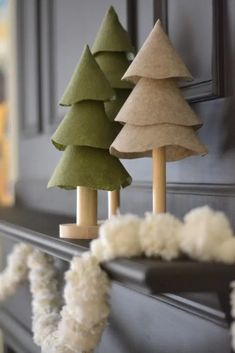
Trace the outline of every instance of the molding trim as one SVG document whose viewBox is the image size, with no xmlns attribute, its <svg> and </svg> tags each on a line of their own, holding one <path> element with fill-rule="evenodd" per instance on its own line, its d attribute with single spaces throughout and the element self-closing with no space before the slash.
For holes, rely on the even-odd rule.
<svg viewBox="0 0 235 353">
<path fill-rule="evenodd" d="M 41 100 L 41 79 L 40 75 L 41 67 L 40 57 L 41 51 L 39 30 L 40 26 L 39 19 L 39 0 L 33 0 L 28 7 L 26 0 L 22 0 L 21 3 L 17 2 L 17 50 L 19 54 L 18 61 L 19 80 L 18 91 L 21 129 L 25 137 L 32 137 L 41 133 L 42 129 Z M 32 103 L 34 107 L 33 113 L 29 107 L 28 96 L 29 90 L 34 98 Z M 26 11 L 30 11 L 30 16 L 26 14 Z"/>
<path fill-rule="evenodd" d="M 137 48 L 138 37 L 137 26 L 137 10 L 138 12 L 137 4 L 135 0 L 127 0 L 127 29 L 130 36 L 131 37 L 131 41 L 134 47 Z"/>
<path fill-rule="evenodd" d="M 214 196 L 231 197 L 235 197 L 235 184 L 216 184 L 196 183 L 167 183 L 167 194 L 186 194 L 195 195 Z M 131 188 L 139 189 L 143 189 L 151 191 L 152 186 L 150 182 L 142 181 L 137 182 L 132 182 Z"/>
<path fill-rule="evenodd" d="M 235 197 L 235 184 L 220 184 L 198 183 L 182 183 L 174 182 L 172 183 L 167 183 L 167 193 L 172 194 L 186 194 L 195 195 L 216 196 L 231 197 Z M 48 181 L 47 179 L 26 179 L 17 181 L 17 188 L 20 192 L 21 187 L 27 187 L 31 188 L 41 186 L 45 189 Z M 149 181 L 133 181 L 131 185 L 129 186 L 127 190 L 136 189 L 148 190 L 151 192 L 152 187 L 152 183 Z"/>
<path fill-rule="evenodd" d="M 211 322 L 224 328 L 227 328 L 227 324 L 225 320 L 225 314 L 221 311 L 212 308 L 203 304 L 199 303 L 187 298 L 182 297 L 178 295 L 172 294 L 164 294 L 160 295 L 155 297 L 155 298 L 160 301 L 177 308 L 178 309 Z"/>
<path fill-rule="evenodd" d="M 59 119 L 59 114 L 57 114 L 57 106 L 55 94 L 55 88 L 57 83 L 55 71 L 57 59 L 55 53 L 55 47 L 56 43 L 55 39 L 56 35 L 55 20 L 55 8 L 56 4 L 55 0 L 52 0 L 44 2 L 40 2 L 39 7 L 39 22 L 40 24 L 39 29 L 40 47 L 41 49 L 40 54 L 41 74 L 40 78 L 41 84 L 41 104 L 42 116 L 44 127 L 44 132 L 51 132 L 51 127 L 54 127 L 58 123 Z"/>
<path fill-rule="evenodd" d="M 227 215 L 235 227 L 234 215 L 235 195 L 235 184 L 210 184 L 188 183 L 167 183 L 167 200 L 169 211 L 181 218 L 189 210 L 196 207 L 207 204 L 216 209 L 223 210 Z M 43 179 L 25 179 L 19 180 L 16 184 L 16 201 L 18 205 L 47 212 L 71 215 L 74 215 L 74 208 L 76 193 L 64 191 L 59 189 L 46 190 L 47 180 Z M 134 183 L 122 192 L 122 212 L 132 212 L 140 215 L 152 209 L 152 186 L 151 182 L 139 181 Z M 107 193 L 99 190 L 99 218 L 102 219 L 106 217 L 107 213 Z"/>
<path fill-rule="evenodd" d="M 224 76 L 224 45 L 223 20 L 224 6 L 223 1 L 217 0 L 212 0 L 212 12 L 213 20 L 212 27 L 213 25 L 212 51 L 211 64 L 212 76 L 210 80 L 206 81 L 202 81 L 195 84 L 193 83 L 186 86 L 182 88 L 183 92 L 185 96 L 190 102 L 201 101 L 212 99 L 224 96 L 225 87 Z M 163 26 L 168 34 L 168 0 L 153 0 L 153 19 L 155 24 L 157 17 L 161 19 Z"/>
</svg>

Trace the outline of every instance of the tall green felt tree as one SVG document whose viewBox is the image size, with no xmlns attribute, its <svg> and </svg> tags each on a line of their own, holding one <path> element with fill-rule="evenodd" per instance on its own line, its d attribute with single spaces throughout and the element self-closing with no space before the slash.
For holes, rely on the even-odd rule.
<svg viewBox="0 0 235 353">
<path fill-rule="evenodd" d="M 108 190 L 115 190 L 130 184 L 131 178 L 121 163 L 117 158 L 110 155 L 108 150 L 117 133 L 116 128 L 108 118 L 105 112 L 104 102 L 114 98 L 114 92 L 106 78 L 93 57 L 88 46 L 86 46 L 81 57 L 80 61 L 62 98 L 60 104 L 64 106 L 72 106 L 52 137 L 52 142 L 57 149 L 63 151 L 63 155 L 52 176 L 48 184 L 49 187 L 57 186 L 66 189 L 72 189 L 77 188 L 77 224 L 60 225 L 60 236 L 71 238 L 91 238 L 97 235 L 98 228 L 97 223 L 97 189 Z"/>
<path fill-rule="evenodd" d="M 111 6 L 107 12 L 102 22 L 94 43 L 92 50 L 94 56 L 96 60 L 115 92 L 116 98 L 117 99 L 105 102 L 105 110 L 107 115 L 116 127 L 117 135 L 122 127 L 120 123 L 113 121 L 129 95 L 133 86 L 133 84 L 129 82 L 120 80 L 130 65 L 130 58 L 133 58 L 134 54 L 134 49 L 132 45 L 128 34 L 121 24 L 113 7 Z M 119 189 L 115 191 L 109 192 L 109 215 L 115 214 L 120 205 Z"/>
</svg>

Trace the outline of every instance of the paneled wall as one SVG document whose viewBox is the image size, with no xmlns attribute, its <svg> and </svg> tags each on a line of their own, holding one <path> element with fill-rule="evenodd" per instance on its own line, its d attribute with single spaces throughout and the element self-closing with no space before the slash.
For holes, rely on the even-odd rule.
<svg viewBox="0 0 235 353">
<path fill-rule="evenodd" d="M 86 43 L 91 45 L 105 12 L 110 5 L 114 5 L 124 26 L 128 28 L 135 44 L 139 48 L 151 29 L 155 20 L 160 18 L 173 43 L 195 78 L 192 84 L 183 85 L 182 89 L 205 124 L 198 134 L 210 150 L 207 157 L 194 157 L 179 162 L 169 163 L 167 168 L 168 188 L 168 209 L 180 216 L 189 209 L 198 205 L 209 204 L 216 208 L 225 210 L 232 220 L 235 219 L 234 200 L 235 125 L 233 114 L 235 105 L 234 94 L 235 46 L 233 33 L 235 32 L 235 5 L 234 0 L 118 0 L 101 0 L 97 1 L 87 0 L 52 0 L 48 1 L 32 0 L 20 0 L 18 4 L 18 40 L 20 52 L 19 68 L 20 82 L 19 88 L 20 112 L 19 180 L 17 186 L 17 200 L 31 207 L 47 209 L 56 212 L 73 214 L 75 209 L 75 193 L 58 190 L 46 190 L 47 181 L 61 155 L 50 143 L 50 136 L 66 110 L 58 107 L 58 101 L 70 77 Z M 133 186 L 123 192 L 123 210 L 141 213 L 151 209 L 151 159 L 139 159 L 123 162 L 134 178 Z M 100 216 L 104 217 L 106 193 L 100 193 Z"/>
</svg>

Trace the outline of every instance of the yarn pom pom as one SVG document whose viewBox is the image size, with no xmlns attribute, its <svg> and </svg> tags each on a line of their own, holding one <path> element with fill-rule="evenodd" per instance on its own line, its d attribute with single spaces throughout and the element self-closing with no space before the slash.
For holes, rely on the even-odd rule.
<svg viewBox="0 0 235 353">
<path fill-rule="evenodd" d="M 227 241 L 232 239 L 233 233 L 229 222 L 224 213 L 218 211 L 214 211 L 207 206 L 197 208 L 189 212 L 184 218 L 185 222 L 181 232 L 181 249 L 189 256 L 194 259 L 205 261 L 214 260 L 221 260 L 222 258 L 219 254 L 221 246 Z M 225 258 L 226 248 L 228 252 L 227 245 L 223 250 Z"/>
<path fill-rule="evenodd" d="M 100 234 L 99 239 L 93 240 L 91 243 L 91 252 L 100 262 L 109 260 L 120 257 L 131 257 L 140 255 L 142 253 L 141 249 L 141 245 L 139 239 L 139 230 L 141 219 L 136 216 L 132 215 L 120 215 L 113 217 L 102 225 L 100 228 Z"/>
<path fill-rule="evenodd" d="M 5 270 L 0 274 L 0 284 L 1 282 L 0 291 L 0 301 L 4 300 L 13 294 L 21 283 L 27 278 L 28 272 L 27 260 L 29 256 L 33 249 L 30 245 L 24 244 L 18 244 L 14 246 L 12 253 L 8 255 L 7 262 L 7 266 Z"/>
<path fill-rule="evenodd" d="M 234 237 L 230 239 L 229 239 L 222 243 L 218 250 L 216 258 L 219 261 L 229 264 L 234 264 L 235 262 L 235 239 Z"/>
<path fill-rule="evenodd" d="M 140 227 L 140 241 L 142 248 L 144 252 L 147 257 L 158 256 L 167 261 L 171 260 L 179 256 L 180 251 L 179 240 L 179 236 L 182 226 L 182 222 L 170 214 L 154 214 L 148 213 L 145 218 Z"/>
</svg>

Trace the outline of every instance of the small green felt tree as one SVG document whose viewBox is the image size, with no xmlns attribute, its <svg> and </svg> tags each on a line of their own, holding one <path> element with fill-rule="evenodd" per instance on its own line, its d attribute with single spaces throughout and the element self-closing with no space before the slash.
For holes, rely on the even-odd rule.
<svg viewBox="0 0 235 353">
<path fill-rule="evenodd" d="M 134 49 L 132 45 L 128 34 L 121 24 L 113 7 L 111 6 L 107 12 L 102 22 L 94 43 L 92 50 L 94 56 L 96 60 L 115 92 L 116 98 L 117 99 L 105 102 L 105 106 L 106 114 L 116 127 L 117 135 L 122 127 L 120 123 L 113 121 L 129 95 L 133 86 L 133 84 L 129 82 L 120 80 L 128 68 L 131 59 L 134 55 Z M 109 215 L 115 214 L 119 205 L 119 190 L 109 192 Z"/>
<path fill-rule="evenodd" d="M 114 92 L 87 46 L 84 50 L 79 63 L 65 92 L 61 100 L 60 104 L 64 106 L 71 106 L 70 110 L 60 124 L 52 137 L 52 142 L 57 149 L 64 151 L 63 155 L 52 176 L 48 184 L 48 187 L 56 186 L 67 189 L 72 189 L 77 187 L 77 225 L 60 225 L 60 236 L 72 238 L 91 238 L 97 235 L 97 189 L 108 190 L 115 190 L 130 184 L 131 178 L 118 159 L 109 154 L 109 147 L 117 134 L 116 127 L 108 118 L 105 112 L 104 106 L 104 102 L 109 100 L 114 96 Z"/>
</svg>

